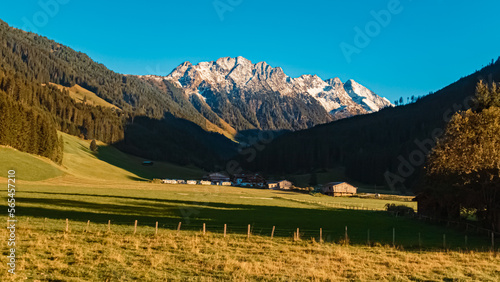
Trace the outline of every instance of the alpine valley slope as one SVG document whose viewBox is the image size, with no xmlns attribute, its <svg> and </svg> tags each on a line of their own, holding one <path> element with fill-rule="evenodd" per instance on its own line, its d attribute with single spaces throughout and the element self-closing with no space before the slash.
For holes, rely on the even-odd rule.
<svg viewBox="0 0 500 282">
<path fill-rule="evenodd" d="M 197 65 L 187 62 L 180 65 L 165 77 L 149 75 L 139 77 L 162 89 L 167 85 L 172 84 L 184 89 L 186 95 L 197 110 L 213 123 L 218 124 L 217 119 L 223 120 L 238 131 L 251 129 L 272 130 L 286 129 L 291 130 L 303 129 L 335 120 L 361 114 L 371 113 L 392 105 L 389 100 L 377 95 L 370 90 L 353 80 L 348 80 L 345 84 L 338 78 L 323 80 L 316 75 L 303 75 L 297 78 L 292 78 L 286 75 L 281 67 L 273 68 L 265 62 L 254 63 L 240 56 L 235 58 L 226 57 L 210 62 L 201 62 Z"/>
</svg>

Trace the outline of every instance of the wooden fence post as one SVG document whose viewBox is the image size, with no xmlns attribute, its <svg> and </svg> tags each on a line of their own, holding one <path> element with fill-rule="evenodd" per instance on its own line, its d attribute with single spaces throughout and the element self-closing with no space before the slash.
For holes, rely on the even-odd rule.
<svg viewBox="0 0 500 282">
<path fill-rule="evenodd" d="M 468 237 L 469 236 L 465 235 L 465 248 L 467 248 L 468 242 Z"/>
<path fill-rule="evenodd" d="M 368 229 L 367 234 L 367 243 L 369 247 L 370 245 L 370 229 Z"/>
<path fill-rule="evenodd" d="M 181 222 L 178 223 L 177 231 L 179 232 L 181 229 Z"/>
<path fill-rule="evenodd" d="M 421 234 L 419 231 L 418 236 L 418 240 L 419 248 L 421 248 L 422 247 Z"/>
<path fill-rule="evenodd" d="M 322 235 L 322 228 L 320 228 L 320 238 L 319 242 L 322 243 L 323 242 Z"/>
<path fill-rule="evenodd" d="M 155 234 L 156 236 L 158 233 L 158 221 L 156 221 Z"/>
<path fill-rule="evenodd" d="M 443 234 L 443 248 L 446 249 L 446 234 Z"/>
<path fill-rule="evenodd" d="M 85 232 L 88 232 L 89 230 L 90 220 L 88 220 L 86 230 Z"/>
<path fill-rule="evenodd" d="M 41 229 L 45 230 L 45 225 L 47 221 L 47 218 L 44 219 L 43 228 Z"/>
<path fill-rule="evenodd" d="M 137 230 L 137 226 L 138 220 L 135 220 L 134 227 L 134 235 L 135 235 Z"/>
<path fill-rule="evenodd" d="M 203 235 L 205 235 L 206 231 L 206 225 L 207 224 L 203 223 Z"/>
<path fill-rule="evenodd" d="M 108 232 L 110 232 L 111 221 L 109 219 L 108 222 Z"/>
<path fill-rule="evenodd" d="M 69 221 L 67 217 L 66 219 L 66 232 L 70 231 L 69 230 Z"/>
<path fill-rule="evenodd" d="M 297 228 L 297 241 L 301 240 L 300 239 L 300 235 L 299 228 Z"/>
<path fill-rule="evenodd" d="M 348 242 L 348 228 L 349 227 L 345 226 L 345 243 L 347 246 Z"/>
<path fill-rule="evenodd" d="M 271 241 L 273 239 L 275 230 L 275 226 L 273 226 L 271 236 Z"/>
<path fill-rule="evenodd" d="M 492 230 L 491 235 L 491 241 L 492 251 L 495 252 L 495 242 L 494 233 Z"/>
<path fill-rule="evenodd" d="M 249 223 L 248 226 L 247 239 L 251 238 L 250 237 L 250 234 L 251 226 Z"/>
<path fill-rule="evenodd" d="M 395 228 L 393 228 L 393 241 L 392 244 L 394 248 L 395 245 Z"/>
<path fill-rule="evenodd" d="M 224 238 L 226 238 L 226 236 L 227 224 L 224 224 Z"/>
</svg>

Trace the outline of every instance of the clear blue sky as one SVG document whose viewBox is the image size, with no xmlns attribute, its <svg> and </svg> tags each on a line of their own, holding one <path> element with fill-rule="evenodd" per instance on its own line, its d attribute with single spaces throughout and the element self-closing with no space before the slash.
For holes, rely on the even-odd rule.
<svg viewBox="0 0 500 282">
<path fill-rule="evenodd" d="M 430 0 L 400 0 L 398 5 L 396 0 L 348 1 L 292 1 L 237 0 L 127 1 L 26 0 L 22 1 L 3 1 L 0 5 L 0 18 L 14 27 L 32 29 L 43 35 L 90 55 L 93 59 L 120 73 L 165 75 L 183 61 L 199 62 L 227 56 L 243 56 L 254 62 L 265 61 L 274 66 L 281 66 L 289 76 L 295 77 L 304 74 L 316 74 L 323 78 L 340 77 L 343 81 L 352 78 L 393 101 L 400 96 L 421 95 L 437 90 L 478 69 L 500 55 L 500 1 Z M 392 5 L 391 20 L 374 25 L 372 12 L 387 10 Z M 364 31 L 367 26 L 371 32 L 370 42 L 355 42 L 355 26 Z M 343 42 L 358 49 L 353 53 L 348 61 L 340 46 Z"/>
</svg>

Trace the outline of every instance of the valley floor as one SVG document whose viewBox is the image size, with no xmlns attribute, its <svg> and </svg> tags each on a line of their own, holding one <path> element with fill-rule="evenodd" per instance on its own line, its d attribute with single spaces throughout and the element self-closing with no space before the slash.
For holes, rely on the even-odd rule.
<svg viewBox="0 0 500 282">
<path fill-rule="evenodd" d="M 154 184 L 145 181 L 159 174 L 169 174 L 195 178 L 205 172 L 190 168 L 180 167 L 162 162 L 152 168 L 141 166 L 142 160 L 102 145 L 97 156 L 88 150 L 89 142 L 63 134 L 65 145 L 63 165 L 59 166 L 47 160 L 6 148 L 0 148 L 0 171 L 16 169 L 16 216 L 18 220 L 16 231 L 16 277 L 2 275 L 2 279 L 37 281 L 111 281 L 218 280 L 244 281 L 249 280 L 404 280 L 467 280 L 500 281 L 500 258 L 490 251 L 491 241 L 483 235 L 394 215 L 382 210 L 387 203 L 405 205 L 415 208 L 417 204 L 404 197 L 389 196 L 379 199 L 317 196 L 289 191 L 214 186 Z M 6 240 L 1 240 L 2 254 L 0 261 L 0 272 L 7 273 L 7 256 L 10 250 Z M 4 227 L 0 232 L 0 237 L 8 238 L 8 231 Z M 292 239 L 298 227 L 301 240 Z M 223 237 L 223 227 L 227 223 L 227 238 Z M 251 224 L 251 237 L 247 240 L 248 224 Z M 349 245 L 344 245 L 347 226 Z M 0 182 L 7 183 L 5 176 L 0 175 Z M 134 235 L 134 221 L 138 222 L 137 231 Z M 206 236 L 202 231 L 202 224 L 206 224 Z M 155 237 L 155 224 L 158 223 L 158 233 Z M 320 228 L 324 242 L 320 244 Z M 1 197 L 6 202 L 7 192 Z M 447 245 L 443 248 L 443 236 Z M 177 230 L 180 221 L 181 231 Z M 273 226 L 275 231 L 271 240 Z"/>
<path fill-rule="evenodd" d="M 500 281 L 500 257 L 491 252 L 461 251 L 407 251 L 387 246 L 348 246 L 332 243 L 319 243 L 309 238 L 294 242 L 291 238 L 274 238 L 252 235 L 248 240 L 246 236 L 230 234 L 225 238 L 220 234 L 210 232 L 205 235 L 197 231 L 178 231 L 160 229 L 158 235 L 154 235 L 155 229 L 143 227 L 134 235 L 124 229 L 113 226 L 109 233 L 105 224 L 91 224 L 87 231 L 86 223 L 71 223 L 69 233 L 64 232 L 64 221 L 30 219 L 22 218 L 18 232 L 18 259 L 15 278 L 9 280 L 50 281 L 155 281 L 178 280 L 217 281 L 223 280 L 242 281 L 267 280 L 282 281 L 338 281 L 353 280 L 370 281 L 379 280 L 402 281 Z M 2 256 L 1 272 L 6 273 L 5 256 Z M 8 235 L 5 229 L 1 229 L 0 236 L 5 239 Z"/>
</svg>

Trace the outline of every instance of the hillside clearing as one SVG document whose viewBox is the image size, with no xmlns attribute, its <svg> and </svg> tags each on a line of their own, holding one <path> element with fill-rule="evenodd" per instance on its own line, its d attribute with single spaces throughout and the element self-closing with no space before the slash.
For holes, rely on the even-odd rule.
<svg viewBox="0 0 500 282">
<path fill-rule="evenodd" d="M 67 90 L 71 98 L 73 98 L 76 102 L 83 103 L 94 106 L 99 106 L 111 108 L 118 110 L 122 110 L 114 105 L 101 98 L 94 93 L 84 88 L 77 84 L 71 87 L 67 87 L 53 83 L 49 83 L 61 90 Z"/>
</svg>

